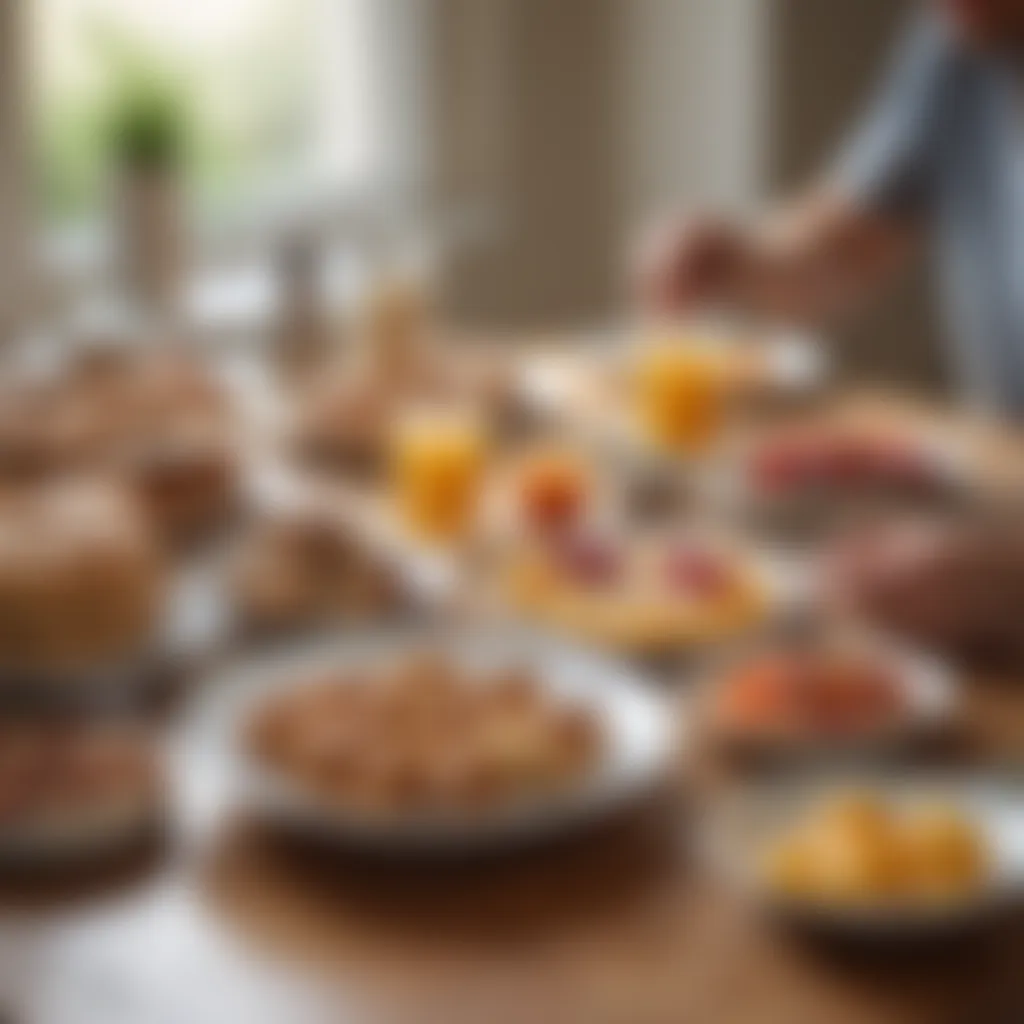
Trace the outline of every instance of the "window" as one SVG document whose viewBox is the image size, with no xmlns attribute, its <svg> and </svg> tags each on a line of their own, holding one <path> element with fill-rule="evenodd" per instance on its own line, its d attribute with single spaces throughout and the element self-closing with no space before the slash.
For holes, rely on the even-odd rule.
<svg viewBox="0 0 1024 1024">
<path fill-rule="evenodd" d="M 204 210 L 227 215 L 321 186 L 339 189 L 365 181 L 381 152 L 373 103 L 374 43 L 370 0 L 30 0 L 36 135 L 42 208 L 49 223 L 61 225 L 97 220 L 106 196 L 103 110 L 117 90 L 126 67 L 146 67 L 170 82 L 189 128 L 189 171 L 194 197 Z"/>
</svg>

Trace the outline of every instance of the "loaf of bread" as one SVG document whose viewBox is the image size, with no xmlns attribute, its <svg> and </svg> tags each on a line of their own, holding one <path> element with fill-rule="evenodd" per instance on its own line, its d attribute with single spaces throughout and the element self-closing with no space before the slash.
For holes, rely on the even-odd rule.
<svg viewBox="0 0 1024 1024">
<path fill-rule="evenodd" d="M 160 610 L 162 589 L 160 560 L 147 522 L 131 497 L 114 484 L 69 480 L 11 492 L 0 498 L 0 666 L 3 670 L 54 673 L 109 665 L 138 654 L 151 638 Z"/>
</svg>

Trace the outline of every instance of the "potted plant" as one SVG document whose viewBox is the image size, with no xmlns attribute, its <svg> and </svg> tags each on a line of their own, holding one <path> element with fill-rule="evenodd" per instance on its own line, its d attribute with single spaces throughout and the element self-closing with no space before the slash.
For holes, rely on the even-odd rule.
<svg viewBox="0 0 1024 1024">
<path fill-rule="evenodd" d="M 151 62 L 125 61 L 115 78 L 106 102 L 102 124 L 107 160 L 113 175 L 115 214 L 114 230 L 117 258 L 123 283 L 132 299 L 148 312 L 166 314 L 172 312 L 179 297 L 185 261 L 185 223 L 183 181 L 189 137 L 188 105 L 182 86 L 174 76 L 157 70 Z"/>
</svg>

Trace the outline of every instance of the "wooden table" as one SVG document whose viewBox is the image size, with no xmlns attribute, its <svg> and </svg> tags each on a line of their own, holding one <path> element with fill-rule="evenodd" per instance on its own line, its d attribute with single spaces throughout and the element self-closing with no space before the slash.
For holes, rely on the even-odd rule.
<svg viewBox="0 0 1024 1024">
<path fill-rule="evenodd" d="M 556 845 L 480 863 L 382 863 L 301 847 L 243 820 L 225 822 L 208 845 L 173 838 L 91 878 L 33 885 L 8 883 L 0 893 L 0 1007 L 24 1024 L 186 1024 L 389 1020 L 489 1024 L 602 1024 L 1008 1024 L 1024 1020 L 1024 915 L 1016 913 L 972 936 L 936 948 L 903 952 L 842 948 L 788 932 L 756 916 L 703 870 L 690 842 L 702 808 L 736 773 L 699 752 L 680 766 L 677 780 L 642 806 Z M 956 743 L 933 756 L 1010 773 L 1024 766 L 1024 678 L 976 676 L 965 686 L 963 723 Z M 662 684 L 686 694 L 682 672 Z"/>
</svg>

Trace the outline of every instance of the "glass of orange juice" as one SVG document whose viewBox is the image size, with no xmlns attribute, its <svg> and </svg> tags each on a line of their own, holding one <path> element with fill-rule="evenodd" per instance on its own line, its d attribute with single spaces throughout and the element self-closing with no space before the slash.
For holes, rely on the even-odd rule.
<svg viewBox="0 0 1024 1024">
<path fill-rule="evenodd" d="M 465 535 L 475 518 L 482 486 L 487 442 L 480 421 L 469 414 L 439 410 L 420 410 L 406 415 L 396 426 L 393 444 L 393 480 L 399 513 L 407 528 L 417 536 L 430 541 L 449 541 Z"/>
<path fill-rule="evenodd" d="M 699 454 L 707 450 L 719 435 L 724 420 L 728 395 L 726 367 L 722 354 L 708 344 L 692 344 L 680 338 L 660 340 L 646 344 L 640 351 L 636 367 L 635 393 L 636 411 L 641 426 L 648 439 L 658 447 L 688 454 Z"/>
</svg>

